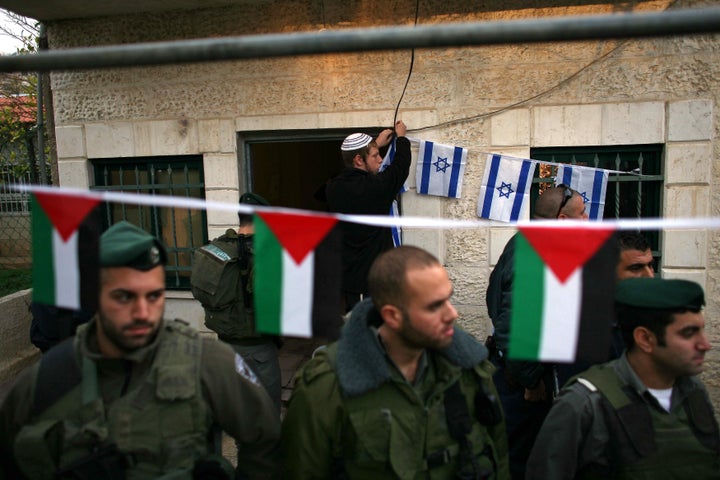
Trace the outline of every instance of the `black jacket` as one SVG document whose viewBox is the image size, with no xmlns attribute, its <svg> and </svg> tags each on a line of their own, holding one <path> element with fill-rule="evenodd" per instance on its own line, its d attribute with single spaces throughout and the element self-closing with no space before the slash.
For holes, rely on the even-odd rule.
<svg viewBox="0 0 720 480">
<path fill-rule="evenodd" d="M 382 172 L 375 175 L 356 168 L 347 168 L 329 182 L 326 188 L 326 194 L 330 211 L 340 213 L 370 215 L 385 215 L 389 214 L 392 203 L 408 176 L 411 159 L 410 142 L 404 137 L 398 137 L 396 141 L 396 153 L 393 163 Z M 379 254 L 394 247 L 390 228 L 342 222 L 343 233 L 343 291 L 367 294 L 367 277 L 371 264 Z"/>
</svg>

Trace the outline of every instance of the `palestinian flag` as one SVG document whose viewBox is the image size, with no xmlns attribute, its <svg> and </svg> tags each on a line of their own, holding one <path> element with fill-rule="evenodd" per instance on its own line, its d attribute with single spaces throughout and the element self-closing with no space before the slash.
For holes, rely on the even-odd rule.
<svg viewBox="0 0 720 480">
<path fill-rule="evenodd" d="M 341 266 L 340 254 L 341 240 L 336 218 L 325 215 L 294 214 L 271 212 L 256 212 L 254 219 L 254 286 L 256 331 L 268 334 L 307 337 L 315 336 L 332 339 L 337 338 L 341 324 L 340 306 Z"/>
<path fill-rule="evenodd" d="M 54 306 L 90 312 L 96 312 L 99 292 L 99 262 L 100 212 L 99 205 L 101 200 L 62 193 L 35 192 L 31 194 L 32 228 L 32 253 L 33 301 Z"/>
<path fill-rule="evenodd" d="M 610 349 L 614 307 L 614 290 L 618 253 L 614 229 L 570 227 L 545 228 L 528 226 L 520 227 L 515 242 L 515 263 L 512 296 L 512 307 L 508 353 L 511 358 L 567 363 L 583 360 L 595 363 L 607 360 Z"/>
</svg>

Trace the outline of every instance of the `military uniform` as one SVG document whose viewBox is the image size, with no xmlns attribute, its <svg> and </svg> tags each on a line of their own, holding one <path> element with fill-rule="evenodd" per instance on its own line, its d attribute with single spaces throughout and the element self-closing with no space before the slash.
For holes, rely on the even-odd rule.
<svg viewBox="0 0 720 480">
<path fill-rule="evenodd" d="M 207 327 L 217 333 L 219 339 L 231 345 L 235 351 L 241 355 L 258 377 L 273 401 L 279 415 L 281 408 L 282 381 L 278 355 L 279 337 L 258 334 L 255 329 L 253 301 L 253 270 L 254 266 L 252 234 L 239 234 L 233 229 L 227 229 L 224 234 L 197 250 L 194 255 L 191 282 L 193 296 L 201 303 L 205 311 L 205 323 Z M 240 198 L 240 204 L 267 206 L 268 202 L 262 197 L 253 193 L 244 193 Z M 241 219 L 252 217 L 240 214 Z"/>
<path fill-rule="evenodd" d="M 100 447 L 116 445 L 123 462 L 128 464 L 127 478 L 157 478 L 172 471 L 178 474 L 177 478 L 191 478 L 192 469 L 204 459 L 213 458 L 212 427 L 219 426 L 243 446 L 238 452 L 238 471 L 250 478 L 272 478 L 277 465 L 277 447 L 280 427 L 272 406 L 261 386 L 236 371 L 236 356 L 230 348 L 216 341 L 201 338 L 193 329 L 174 321 L 167 321 L 151 344 L 120 359 L 107 359 L 97 352 L 94 322 L 81 326 L 69 353 L 80 370 L 86 358 L 96 369 L 97 399 L 83 405 L 87 381 L 81 381 L 41 411 L 35 407 L 38 402 L 46 403 L 47 392 L 39 395 L 37 381 L 40 363 L 23 372 L 0 408 L 0 447 L 3 470 L 10 479 L 17 463 L 27 478 L 54 478 L 55 469 L 68 467 Z M 48 361 L 60 361 L 53 353 L 59 346 L 46 353 Z M 241 416 L 238 412 L 253 412 Z"/>
<path fill-rule="evenodd" d="M 702 288 L 694 282 L 678 279 L 632 278 L 618 282 L 615 291 L 615 304 L 618 323 L 629 348 L 619 359 L 593 367 L 572 379 L 560 394 L 541 429 L 528 461 L 526 479 L 531 480 L 588 478 L 639 479 L 720 479 L 720 434 L 714 412 L 705 388 L 695 375 L 703 369 L 698 362 L 711 347 L 704 334 L 704 320 L 700 311 L 705 302 Z M 652 391 L 645 383 L 655 386 Z"/>
<path fill-rule="evenodd" d="M 101 292 L 101 303 L 98 315 L 92 322 L 80 327 L 74 339 L 69 339 L 48 350 L 39 363 L 24 371 L 0 406 L 0 477 L 40 479 L 69 478 L 143 479 L 232 478 L 232 467 L 219 453 L 221 429 L 234 437 L 239 446 L 237 473 L 254 478 L 273 478 L 276 471 L 280 425 L 267 394 L 241 358 L 221 343 L 200 337 L 197 332 L 179 321 L 164 321 L 160 316 L 164 303 L 157 269 L 166 263 L 167 256 L 161 243 L 154 237 L 127 222 L 119 222 L 106 231 L 100 238 L 100 264 L 107 269 L 112 292 Z M 155 326 L 144 342 L 131 346 L 121 343 L 121 331 L 136 322 Z"/>
<path fill-rule="evenodd" d="M 375 479 L 508 478 L 507 447 L 502 416 L 491 379 L 493 367 L 487 360 L 487 350 L 470 336 L 456 328 L 452 345 L 443 351 L 426 350 L 415 383 L 409 384 L 385 353 L 371 324 L 381 321 L 369 298 L 360 303 L 353 311 L 340 340 L 317 354 L 297 376 L 296 384 L 283 425 L 284 478 L 342 478 Z M 459 437 L 452 433 L 458 430 L 465 432 Z M 452 421 L 447 414 L 457 414 Z"/>
<path fill-rule="evenodd" d="M 695 377 L 682 377 L 677 380 L 672 393 L 670 412 L 665 411 L 638 378 L 623 355 L 620 359 L 595 367 L 582 374 L 562 392 L 544 423 L 528 462 L 526 478 L 530 480 L 565 479 L 579 478 L 700 479 L 720 478 L 720 464 L 717 423 L 705 388 Z"/>
</svg>

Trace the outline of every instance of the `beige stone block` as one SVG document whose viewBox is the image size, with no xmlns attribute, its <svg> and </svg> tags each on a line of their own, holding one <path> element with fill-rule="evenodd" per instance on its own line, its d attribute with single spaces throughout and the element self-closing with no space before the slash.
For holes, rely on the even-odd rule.
<svg viewBox="0 0 720 480">
<path fill-rule="evenodd" d="M 602 134 L 601 145 L 639 144 L 662 143 L 665 138 L 665 108 L 663 102 L 645 102 L 641 103 L 619 103 L 602 105 Z"/>
<path fill-rule="evenodd" d="M 232 153 L 236 151 L 236 138 L 235 121 L 228 119 L 213 119 L 209 120 L 198 120 L 198 138 L 199 150 L 202 152 Z"/>
<path fill-rule="evenodd" d="M 669 268 L 662 267 L 661 278 L 670 279 L 682 279 L 696 282 L 701 285 L 704 289 L 706 288 L 707 274 L 706 270 L 702 269 L 691 269 Z"/>
<path fill-rule="evenodd" d="M 256 116 L 246 116 L 235 118 L 235 128 L 237 132 L 250 131 L 275 130 L 300 129 L 309 129 L 320 128 L 317 114 L 314 113 L 310 114 L 278 115 Z"/>
<path fill-rule="evenodd" d="M 218 237 L 224 234 L 228 228 L 237 228 L 237 220 L 234 224 L 212 226 L 208 226 L 208 238 L 213 239 Z"/>
<path fill-rule="evenodd" d="M 444 248 L 443 233 L 441 230 L 429 229 L 405 229 L 403 232 L 403 245 L 412 245 L 423 249 L 429 252 L 436 257 L 437 257 L 441 264 L 445 263 L 444 254 Z"/>
<path fill-rule="evenodd" d="M 204 311 L 200 303 L 194 299 L 189 291 L 178 291 L 175 290 L 166 292 L 165 318 L 176 318 L 181 319 L 187 322 L 194 328 L 200 330 L 205 329 L 204 324 Z"/>
<path fill-rule="evenodd" d="M 517 232 L 517 228 L 500 227 L 490 229 L 490 238 L 489 257 L 491 266 L 495 266 L 497 263 L 507 243 L 513 235 Z"/>
<path fill-rule="evenodd" d="M 205 189 L 230 189 L 239 190 L 239 174 L 237 156 L 234 154 L 205 154 L 203 157 L 203 167 L 205 179 Z"/>
<path fill-rule="evenodd" d="M 687 100 L 689 101 L 671 102 L 668 108 L 668 141 L 682 141 L 709 140 L 713 138 L 713 109 L 711 100 Z"/>
<path fill-rule="evenodd" d="M 61 127 L 56 127 L 55 131 L 57 147 L 58 158 L 68 158 L 85 157 L 85 144 L 82 126 L 63 126 Z"/>
<path fill-rule="evenodd" d="M 239 191 L 235 189 L 206 190 L 206 200 L 223 204 L 223 209 L 214 208 L 209 204 L 207 211 L 207 219 L 208 225 L 231 225 L 236 226 L 238 222 L 237 212 L 234 208 L 238 203 L 239 195 Z"/>
<path fill-rule="evenodd" d="M 86 128 L 87 146 L 88 158 L 102 158 L 131 157 L 135 155 L 135 148 L 134 129 L 132 124 L 128 122 L 115 122 L 111 123 L 87 124 Z"/>
<path fill-rule="evenodd" d="M 529 109 L 517 109 L 502 113 L 491 118 L 491 144 L 494 146 L 500 146 L 529 145 L 530 139 L 530 113 Z"/>
<path fill-rule="evenodd" d="M 152 155 L 151 138 L 152 134 L 151 129 L 151 122 L 133 122 L 133 128 L 135 143 L 135 154 L 138 156 L 148 156 Z"/>
<path fill-rule="evenodd" d="M 675 268 L 705 268 L 707 256 L 707 232 L 704 230 L 668 230 L 664 232 L 663 252 L 662 263 L 664 267 Z"/>
<path fill-rule="evenodd" d="M 393 117 L 393 111 L 388 110 L 372 111 L 352 111 L 338 112 L 322 113 L 318 115 L 319 128 L 354 128 L 391 126 Z"/>
<path fill-rule="evenodd" d="M 444 264 L 444 239 L 442 230 L 418 228 L 405 228 L 403 231 L 403 243 L 407 245 L 415 245 L 428 251 L 437 257 Z M 403 194 L 402 204 L 404 216 L 443 218 L 443 206 L 441 198 L 416 194 L 412 191 Z"/>
<path fill-rule="evenodd" d="M 59 184 L 65 187 L 87 189 L 90 184 L 90 163 L 84 159 L 78 159 L 76 160 L 60 160 L 58 163 Z"/>
<path fill-rule="evenodd" d="M 668 143 L 666 147 L 666 156 L 665 181 L 666 185 L 678 183 L 698 183 L 707 184 L 711 177 L 713 159 L 712 146 L 709 142 L 704 143 Z"/>
<path fill-rule="evenodd" d="M 175 155 L 198 154 L 197 123 L 193 120 L 181 119 L 179 120 L 155 121 L 149 122 L 148 126 L 150 135 L 149 142 L 151 155 Z"/>
<path fill-rule="evenodd" d="M 666 186 L 665 190 L 663 211 L 665 217 L 669 218 L 688 217 L 704 217 L 709 216 L 710 208 L 710 191 L 709 187 L 689 185 L 687 186 Z"/>
<path fill-rule="evenodd" d="M 602 105 L 573 105 L 567 106 L 536 107 L 532 109 L 533 117 L 531 140 L 531 145 L 539 147 L 543 146 L 574 145 L 598 145 L 602 137 Z"/>
</svg>

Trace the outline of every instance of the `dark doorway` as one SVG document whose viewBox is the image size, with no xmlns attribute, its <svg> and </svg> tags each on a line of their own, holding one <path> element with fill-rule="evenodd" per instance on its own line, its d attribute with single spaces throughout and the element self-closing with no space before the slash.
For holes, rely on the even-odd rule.
<svg viewBox="0 0 720 480">
<path fill-rule="evenodd" d="M 245 153 L 241 160 L 243 169 L 246 174 L 246 188 L 263 196 L 274 206 L 278 206 L 319 211 L 327 211 L 327 206 L 324 197 L 324 187 L 327 181 L 339 173 L 343 168 L 340 147 L 344 137 L 358 130 L 375 136 L 381 131 L 379 127 L 345 130 L 322 130 L 265 132 L 261 133 L 242 133 L 239 137 L 239 150 Z"/>
</svg>

